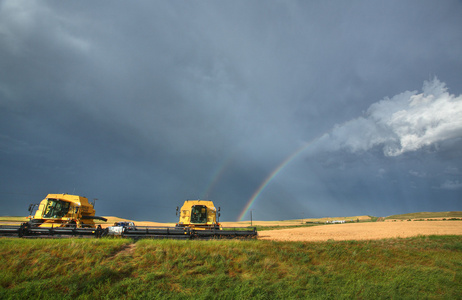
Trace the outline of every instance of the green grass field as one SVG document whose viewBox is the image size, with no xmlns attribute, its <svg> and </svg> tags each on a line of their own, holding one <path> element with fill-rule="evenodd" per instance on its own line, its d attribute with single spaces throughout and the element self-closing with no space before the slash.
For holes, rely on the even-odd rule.
<svg viewBox="0 0 462 300">
<path fill-rule="evenodd" d="M 431 236 L 405 239 L 390 239 L 377 241 L 278 242 L 255 240 L 248 241 L 234 240 L 190 241 L 162 240 L 142 240 L 135 243 L 130 239 L 42 239 L 38 240 L 7 238 L 0 238 L 0 299 L 219 299 L 331 299 L 460 299 L 462 294 L 462 236 Z"/>
</svg>

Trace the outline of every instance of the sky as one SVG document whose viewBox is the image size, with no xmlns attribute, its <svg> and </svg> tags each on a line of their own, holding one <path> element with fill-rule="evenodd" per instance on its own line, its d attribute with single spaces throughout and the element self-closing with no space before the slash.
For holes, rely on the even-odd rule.
<svg viewBox="0 0 462 300">
<path fill-rule="evenodd" d="M 251 220 L 276 220 L 367 215 L 380 216 L 426 211 L 462 211 L 462 17 L 462 1 L 275 1 L 90 1 L 45 1 L 1 0 L 0 8 L 0 215 L 26 215 L 29 203 L 37 203 L 51 193 L 70 193 L 96 200 L 96 215 L 121 217 L 141 221 L 176 222 L 175 209 L 188 199 L 209 199 L 221 208 L 221 221 Z"/>
</svg>

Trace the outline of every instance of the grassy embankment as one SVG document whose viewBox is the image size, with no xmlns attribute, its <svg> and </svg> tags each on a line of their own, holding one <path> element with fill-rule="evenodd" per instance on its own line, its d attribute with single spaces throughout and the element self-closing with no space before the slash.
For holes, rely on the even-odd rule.
<svg viewBox="0 0 462 300">
<path fill-rule="evenodd" d="M 404 214 L 388 216 L 386 219 L 405 220 L 422 220 L 443 219 L 449 220 L 452 219 L 458 219 L 462 218 L 462 211 L 449 211 L 447 212 L 421 212 Z"/>
<path fill-rule="evenodd" d="M 199 241 L 142 240 L 135 243 L 126 239 L 70 239 L 54 240 L 0 239 L 0 298 L 24 299 L 28 298 L 51 299 L 107 299 L 128 298 L 151 299 L 171 298 L 176 299 L 205 299 L 228 298 L 232 299 L 349 298 L 434 298 L 458 299 L 462 293 L 462 236 L 432 236 L 404 239 L 394 239 L 375 241 L 331 241 L 319 243 L 221 240 Z"/>
</svg>

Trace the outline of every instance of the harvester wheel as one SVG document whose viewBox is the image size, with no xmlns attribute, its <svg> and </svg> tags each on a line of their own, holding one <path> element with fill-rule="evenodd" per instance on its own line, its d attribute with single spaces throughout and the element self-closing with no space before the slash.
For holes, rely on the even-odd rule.
<svg viewBox="0 0 462 300">
<path fill-rule="evenodd" d="M 30 226 L 28 222 L 25 222 L 24 224 L 23 222 L 18 230 L 18 235 L 19 237 L 23 237 L 27 233 Z"/>
<path fill-rule="evenodd" d="M 106 235 L 107 234 L 107 230 L 103 230 L 101 226 L 102 225 L 98 225 L 98 226 L 95 231 L 95 237 L 97 238 L 101 238 L 101 237 Z"/>
</svg>

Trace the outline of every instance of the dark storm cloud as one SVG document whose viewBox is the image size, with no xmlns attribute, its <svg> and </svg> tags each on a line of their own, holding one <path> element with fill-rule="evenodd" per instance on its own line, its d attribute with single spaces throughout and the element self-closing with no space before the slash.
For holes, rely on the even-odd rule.
<svg viewBox="0 0 462 300">
<path fill-rule="evenodd" d="M 48 193 L 61 192 L 75 193 L 98 199 L 98 214 L 163 221 L 174 221 L 174 208 L 186 199 L 207 196 L 225 209 L 222 220 L 234 219 L 267 176 L 302 144 L 328 133 L 322 141 L 329 151 L 317 152 L 322 143 L 302 154 L 273 179 L 254 204 L 255 217 L 271 219 L 299 218 L 300 209 L 309 215 L 386 214 L 425 210 L 460 210 L 461 154 L 460 131 L 447 125 L 457 123 L 460 105 L 462 57 L 461 2 L 403 1 L 381 3 L 337 1 L 323 3 L 266 1 L 200 2 L 181 1 L 128 3 L 121 1 L 95 3 L 47 1 L 40 3 L 8 0 L 0 3 L 0 159 L 3 214 L 24 214 L 28 202 L 37 202 Z M 437 102 L 436 87 L 447 88 L 444 100 Z M 418 92 L 425 80 L 431 83 L 435 75 L 439 83 Z M 413 106 L 406 102 L 412 95 L 418 104 Z"/>
</svg>

